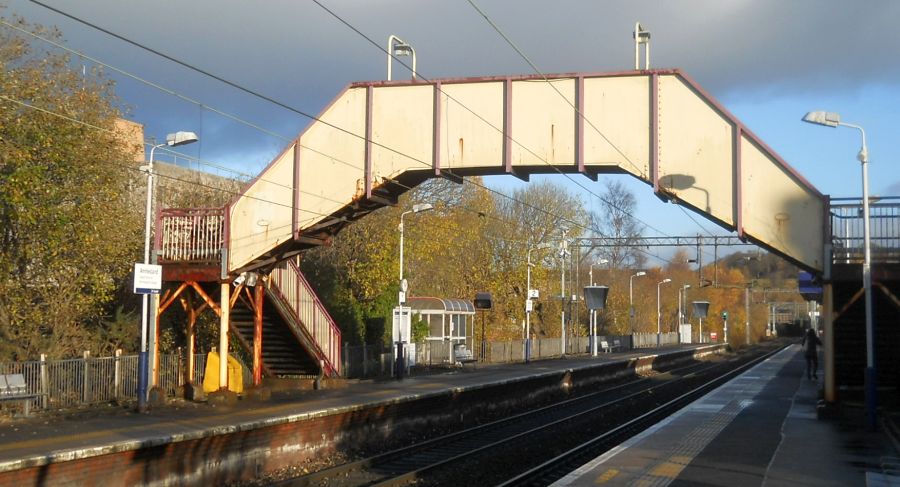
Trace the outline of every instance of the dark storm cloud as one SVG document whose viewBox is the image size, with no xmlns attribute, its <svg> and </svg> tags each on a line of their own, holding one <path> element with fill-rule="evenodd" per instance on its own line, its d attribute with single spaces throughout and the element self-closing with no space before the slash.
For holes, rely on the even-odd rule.
<svg viewBox="0 0 900 487">
<path fill-rule="evenodd" d="M 482 0 L 476 2 L 543 72 L 592 72 L 631 69 L 633 64 L 632 27 L 638 19 L 652 32 L 651 59 L 653 67 L 680 67 L 718 98 L 792 95 L 825 90 L 860 90 L 871 84 L 895 86 L 900 72 L 900 37 L 892 31 L 900 15 L 900 2 L 887 0 L 859 2 L 829 0 L 695 1 L 516 1 Z M 253 2 L 199 0 L 153 2 L 98 0 L 87 2 L 46 0 L 51 5 L 310 114 L 316 114 L 351 80 L 384 79 L 386 58 L 382 52 L 312 2 L 289 0 Z M 421 74 L 428 78 L 530 73 L 531 69 L 466 1 L 321 1 L 381 46 L 392 32 L 415 45 Z M 59 25 L 70 46 L 213 106 L 290 137 L 310 122 L 308 118 L 260 100 L 23 0 L 14 0 L 7 11 L 45 25 Z M 204 125 L 203 153 L 270 157 L 284 142 L 209 114 L 182 102 L 162 102 L 159 93 L 136 82 L 121 81 L 119 91 L 151 134 L 160 133 L 180 120 Z M 395 64 L 396 79 L 409 74 Z"/>
</svg>

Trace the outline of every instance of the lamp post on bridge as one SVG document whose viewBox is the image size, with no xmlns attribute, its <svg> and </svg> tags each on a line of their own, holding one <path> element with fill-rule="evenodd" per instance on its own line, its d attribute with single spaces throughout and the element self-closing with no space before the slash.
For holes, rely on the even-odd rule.
<svg viewBox="0 0 900 487">
<path fill-rule="evenodd" d="M 180 131 L 166 135 L 166 142 L 152 146 L 149 157 L 148 164 L 139 168 L 147 171 L 147 189 L 145 215 L 145 230 L 143 264 L 147 266 L 150 262 L 150 240 L 152 220 L 154 160 L 155 149 L 167 146 L 173 147 L 190 144 L 198 140 L 197 134 L 190 132 Z M 147 345 L 149 313 L 149 293 L 142 293 L 141 336 L 141 346 L 139 351 L 138 370 L 138 410 L 144 412 L 147 408 L 147 396 L 149 379 L 148 349 Z"/>
<path fill-rule="evenodd" d="M 835 128 L 841 126 L 857 129 L 861 135 L 861 146 L 856 159 L 861 163 L 863 202 L 864 249 L 864 262 L 862 267 L 865 307 L 866 359 L 865 382 L 865 400 L 866 424 L 870 430 L 874 430 L 876 426 L 877 402 L 877 373 L 875 365 L 874 332 L 871 281 L 870 214 L 869 207 L 868 182 L 868 155 L 865 132 L 861 126 L 842 122 L 838 113 L 821 111 L 813 111 L 806 114 L 802 120 L 809 123 Z"/>
<path fill-rule="evenodd" d="M 412 78 L 415 80 L 417 76 L 416 55 L 414 48 L 410 45 L 395 35 L 390 35 L 388 40 L 387 57 L 387 80 L 392 81 L 392 62 L 394 57 L 408 56 L 412 56 Z"/>
</svg>

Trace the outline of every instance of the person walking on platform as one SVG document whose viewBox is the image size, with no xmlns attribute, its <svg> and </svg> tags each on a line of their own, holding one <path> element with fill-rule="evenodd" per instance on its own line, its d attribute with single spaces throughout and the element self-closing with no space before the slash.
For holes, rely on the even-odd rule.
<svg viewBox="0 0 900 487">
<path fill-rule="evenodd" d="M 806 346 L 805 355 L 807 367 L 806 371 L 808 379 L 817 379 L 818 359 L 818 355 L 817 346 L 822 344 L 815 332 L 812 328 L 808 328 L 800 347 Z"/>
</svg>

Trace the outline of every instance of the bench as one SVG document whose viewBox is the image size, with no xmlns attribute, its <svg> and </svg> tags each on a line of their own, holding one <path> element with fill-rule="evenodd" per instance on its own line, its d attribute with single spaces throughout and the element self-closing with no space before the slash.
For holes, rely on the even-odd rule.
<svg viewBox="0 0 900 487">
<path fill-rule="evenodd" d="M 607 341 L 605 340 L 600 341 L 600 348 L 606 353 L 610 353 L 617 350 L 622 350 L 622 346 L 620 340 L 614 339 L 612 345 Z"/>
<path fill-rule="evenodd" d="M 26 417 L 30 415 L 30 406 L 31 400 L 41 397 L 41 394 L 29 393 L 27 390 L 27 385 L 23 374 L 7 374 L 5 375 L 0 375 L 0 401 L 22 401 L 24 413 Z"/>
<path fill-rule="evenodd" d="M 462 365 L 466 363 L 472 363 L 477 362 L 471 350 L 468 350 L 464 344 L 461 344 L 454 347 L 454 360 L 457 365 Z"/>
</svg>

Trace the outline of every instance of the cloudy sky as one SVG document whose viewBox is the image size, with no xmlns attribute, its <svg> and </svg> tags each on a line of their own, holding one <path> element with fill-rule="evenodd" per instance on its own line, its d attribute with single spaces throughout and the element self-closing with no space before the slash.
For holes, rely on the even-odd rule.
<svg viewBox="0 0 900 487">
<path fill-rule="evenodd" d="M 860 139 L 856 130 L 819 127 L 799 122 L 805 111 L 822 109 L 841 113 L 844 120 L 865 126 L 869 140 L 871 194 L 900 196 L 900 128 L 892 119 L 900 114 L 900 37 L 895 30 L 900 17 L 900 2 L 888 0 L 857 2 L 831 0 L 563 1 L 472 0 L 543 73 L 620 71 L 633 67 L 632 28 L 638 20 L 652 33 L 651 61 L 654 68 L 678 67 L 687 72 L 820 190 L 834 196 L 860 196 L 860 165 L 854 161 Z M 365 37 L 383 45 L 393 33 L 415 46 L 421 75 L 430 78 L 534 73 L 467 0 L 317 0 L 233 1 L 40 0 L 47 5 L 303 111 L 316 115 L 344 86 L 352 81 L 385 79 L 385 55 Z M 19 15 L 31 22 L 60 27 L 68 47 L 212 107 L 249 121 L 271 133 L 249 128 L 204 108 L 115 73 L 119 95 L 131 109 L 130 118 L 145 124 L 146 136 L 159 138 L 176 129 L 197 131 L 202 143 L 183 148 L 186 153 L 251 174 L 261 169 L 310 121 L 305 117 L 248 95 L 28 0 L 0 0 L 3 16 Z M 706 231 L 671 206 L 661 204 L 639 185 L 639 217 L 668 235 L 691 235 Z M 489 183 L 505 190 L 520 184 L 508 177 L 492 178 Z M 395 80 L 409 75 L 395 64 Z M 583 179 L 593 192 L 602 188 Z M 592 195 L 577 188 L 589 203 Z"/>
</svg>

